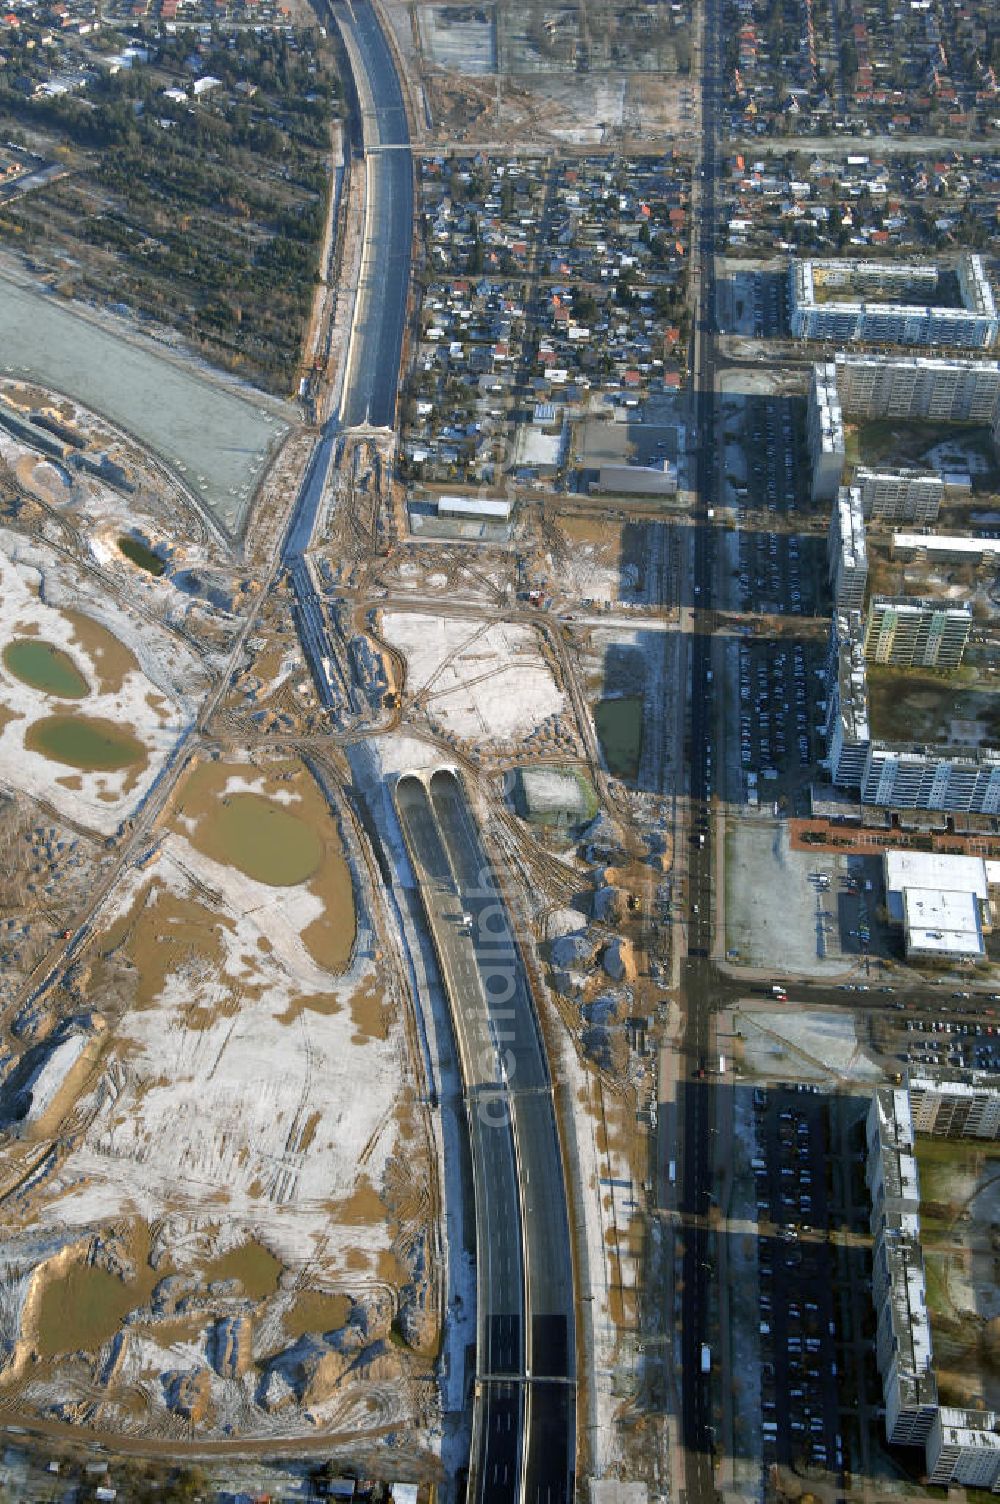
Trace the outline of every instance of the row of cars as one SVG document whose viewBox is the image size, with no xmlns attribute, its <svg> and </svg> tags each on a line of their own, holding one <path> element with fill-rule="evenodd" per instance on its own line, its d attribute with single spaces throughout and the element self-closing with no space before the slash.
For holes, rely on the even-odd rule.
<svg viewBox="0 0 1000 1504">
<path fill-rule="evenodd" d="M 747 497 L 739 496 L 741 514 L 751 507 L 764 507 L 771 512 L 785 512 L 797 502 L 796 473 L 797 435 L 795 417 L 791 399 L 773 396 L 748 398 L 744 435 L 744 448 L 751 458 L 746 488 Z"/>
<path fill-rule="evenodd" d="M 794 748 L 801 768 L 813 761 L 815 732 L 810 726 L 809 683 L 809 645 L 802 642 L 743 640 L 739 651 L 741 760 L 744 770 L 756 766 L 771 770 L 788 762 Z"/>
<path fill-rule="evenodd" d="M 994 1071 L 1000 1070 L 1000 1028 L 994 1024 L 914 1019 L 905 1020 L 906 1031 L 919 1037 L 907 1041 L 906 1048 L 898 1053 L 898 1058 L 919 1065 L 936 1066 L 945 1064 L 960 1068 Z"/>
<path fill-rule="evenodd" d="M 762 1390 L 762 1425 L 765 1462 L 799 1463 L 841 1474 L 844 1467 L 844 1447 L 839 1422 L 837 1351 L 831 1246 L 825 1235 L 828 1222 L 825 1109 L 817 1094 L 756 1090 L 754 1096 L 758 1153 L 753 1159 L 759 1220 L 774 1231 L 759 1240 L 759 1289 Z"/>
<path fill-rule="evenodd" d="M 802 570 L 802 542 L 811 543 L 811 538 L 803 540 L 794 534 L 742 530 L 739 535 L 739 609 L 794 615 L 815 615 L 818 605 L 815 575 Z"/>
</svg>

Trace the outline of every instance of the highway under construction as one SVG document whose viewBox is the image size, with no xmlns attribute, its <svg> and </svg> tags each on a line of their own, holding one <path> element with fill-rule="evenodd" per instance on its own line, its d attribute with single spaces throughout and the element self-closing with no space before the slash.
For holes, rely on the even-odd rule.
<svg viewBox="0 0 1000 1504">
<path fill-rule="evenodd" d="M 477 1262 L 477 1350 L 469 1497 L 485 1504 L 554 1504 L 574 1498 L 576 1393 L 573 1283 L 565 1186 L 545 1048 L 509 915 L 458 774 L 441 768 L 428 777 L 406 774 L 397 781 L 395 799 L 447 995 L 463 1080 L 475 1195 Z"/>
</svg>

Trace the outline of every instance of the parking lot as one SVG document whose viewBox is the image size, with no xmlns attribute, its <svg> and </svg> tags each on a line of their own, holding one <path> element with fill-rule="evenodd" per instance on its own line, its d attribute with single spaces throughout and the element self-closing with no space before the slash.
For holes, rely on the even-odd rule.
<svg viewBox="0 0 1000 1504">
<path fill-rule="evenodd" d="M 825 549 L 823 540 L 813 535 L 800 536 L 786 531 L 741 530 L 738 535 L 738 574 L 739 588 L 735 604 L 739 610 L 775 614 L 812 616 L 824 613 L 828 607 L 828 594 L 823 576 Z"/>
<path fill-rule="evenodd" d="M 764 1461 L 819 1467 L 840 1477 L 844 1470 L 844 1445 L 840 1427 L 838 1339 L 834 1302 L 836 1270 L 835 1251 L 828 1239 L 830 1219 L 827 1179 L 829 1144 L 827 1100 L 815 1086 L 798 1089 L 754 1090 L 757 1154 L 752 1161 L 761 1234 L 759 1249 L 759 1325 L 761 1349 Z"/>
<path fill-rule="evenodd" d="M 1000 1025 L 981 1019 L 926 1017 L 904 1017 L 892 1024 L 889 1020 L 882 1021 L 879 1041 L 884 1051 L 903 1064 L 918 1071 L 923 1068 L 950 1068 L 995 1072 L 1000 1070 Z M 968 998 L 968 993 L 955 993 L 956 1005 L 960 1007 Z"/>
<path fill-rule="evenodd" d="M 787 277 L 781 273 L 759 271 L 752 274 L 743 284 L 748 287 L 753 314 L 752 332 L 755 336 L 767 338 L 781 338 L 787 336 L 789 329 L 789 291 Z"/>
<path fill-rule="evenodd" d="M 739 645 L 740 759 L 744 773 L 755 770 L 765 778 L 782 770 L 805 769 L 821 754 L 821 735 L 817 693 L 820 688 L 825 651 L 820 643 L 800 640 L 743 639 Z"/>
<path fill-rule="evenodd" d="M 755 395 L 747 398 L 744 422 L 743 444 L 750 461 L 745 484 L 737 490 L 736 497 L 742 515 L 750 510 L 764 509 L 774 513 L 786 513 L 807 503 L 808 495 L 805 443 L 805 401 L 800 397 L 773 395 L 765 396 Z"/>
</svg>

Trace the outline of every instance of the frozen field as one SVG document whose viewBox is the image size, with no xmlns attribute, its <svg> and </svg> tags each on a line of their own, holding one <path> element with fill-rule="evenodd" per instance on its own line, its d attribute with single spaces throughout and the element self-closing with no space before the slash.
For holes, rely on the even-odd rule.
<svg viewBox="0 0 1000 1504">
<path fill-rule="evenodd" d="M 123 340 L 56 300 L 4 280 L 0 282 L 0 369 L 7 375 L 27 378 L 77 399 L 130 432 L 172 466 L 229 531 L 238 531 L 257 480 L 289 426 L 269 408 L 228 390 L 166 357 Z"/>
</svg>

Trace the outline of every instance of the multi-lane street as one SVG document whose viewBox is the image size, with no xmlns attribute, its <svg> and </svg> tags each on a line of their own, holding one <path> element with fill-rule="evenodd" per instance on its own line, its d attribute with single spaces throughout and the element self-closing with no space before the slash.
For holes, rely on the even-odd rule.
<svg viewBox="0 0 1000 1504">
<path fill-rule="evenodd" d="M 332 7 L 352 61 L 361 112 L 366 183 L 366 226 L 359 286 L 340 413 L 343 427 L 363 425 L 391 428 L 394 422 L 409 284 L 413 219 L 413 170 L 405 105 L 390 46 L 369 0 L 340 0 Z"/>
<path fill-rule="evenodd" d="M 682 977 L 685 1010 L 685 1058 L 690 1071 L 683 1083 L 680 1121 L 683 1125 L 680 1196 L 683 1225 L 681 1358 L 682 1432 L 686 1489 L 690 1504 L 710 1504 L 714 1499 L 712 1401 L 717 1369 L 704 1372 L 703 1348 L 711 1348 L 709 1230 L 712 1139 L 710 1089 L 704 1074 L 708 1056 L 714 977 L 709 959 L 712 933 L 712 841 L 709 837 L 692 852 L 689 877 L 688 954 Z M 712 790 L 713 692 L 711 629 L 713 562 L 711 529 L 706 525 L 716 488 L 715 301 L 715 112 L 718 106 L 720 25 L 718 0 L 706 0 L 702 52 L 702 148 L 696 165 L 697 207 L 693 260 L 697 291 L 691 359 L 697 441 L 694 566 L 694 600 L 698 603 L 691 656 L 689 790 L 695 821 L 706 825 Z"/>
<path fill-rule="evenodd" d="M 407 774 L 396 784 L 396 803 L 449 1001 L 464 1086 L 473 1170 L 477 1241 L 477 1357 L 469 1499 L 555 1504 L 574 1497 L 576 1367 L 572 1273 L 567 1206 L 549 1072 L 537 1019 L 507 910 L 457 775 L 443 768 L 427 779 Z"/>
</svg>

